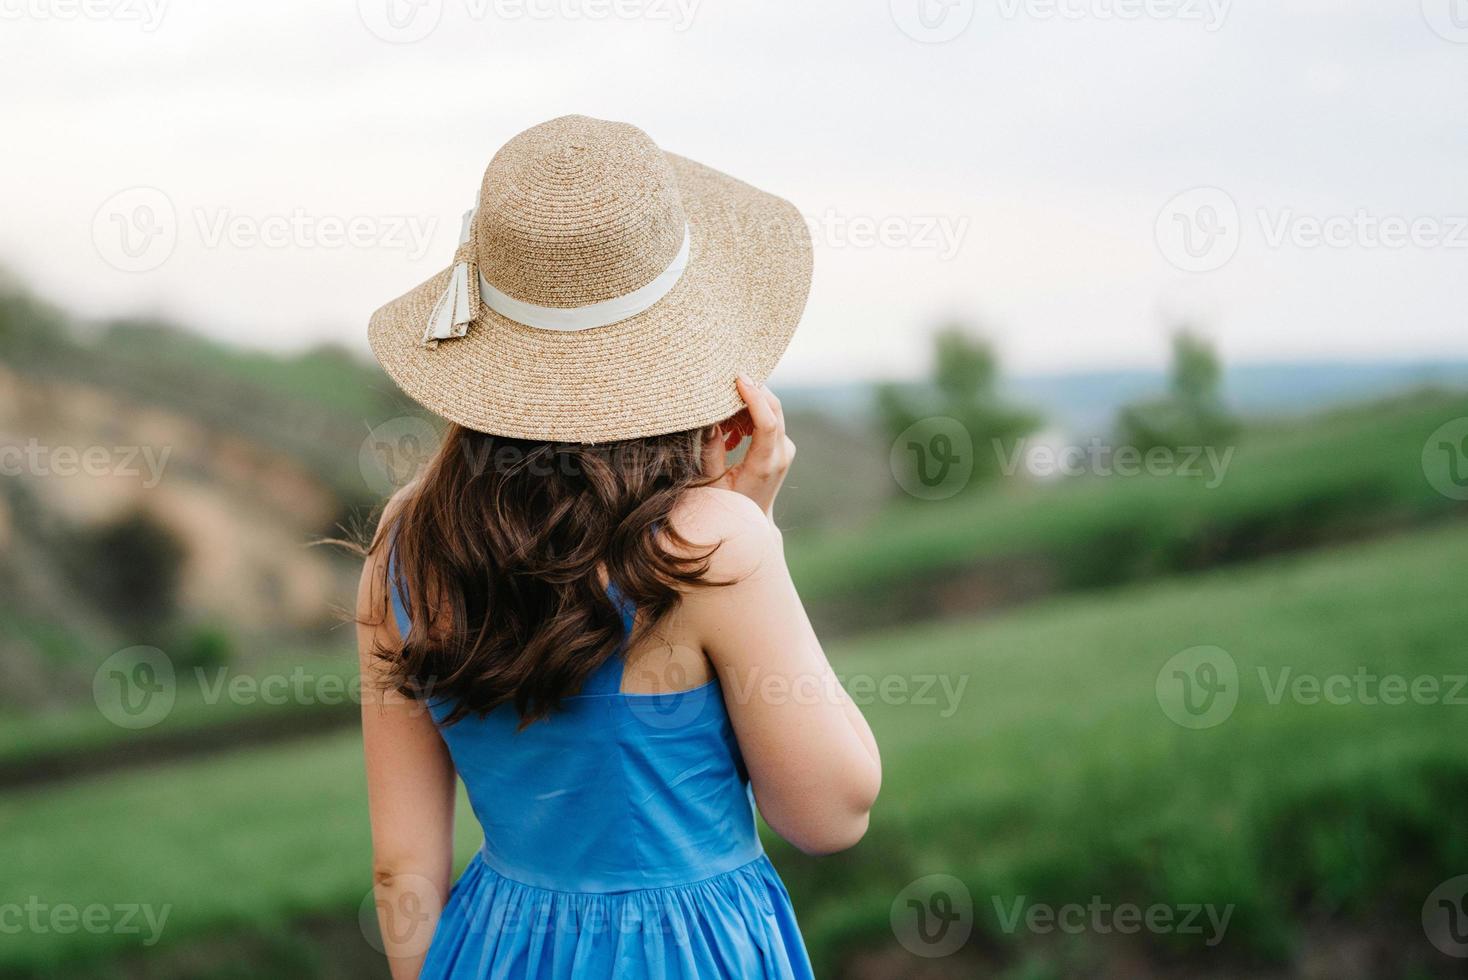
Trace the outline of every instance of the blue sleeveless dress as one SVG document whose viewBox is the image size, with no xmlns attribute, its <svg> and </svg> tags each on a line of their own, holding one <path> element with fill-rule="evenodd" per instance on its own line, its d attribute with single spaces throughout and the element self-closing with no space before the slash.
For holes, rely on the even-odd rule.
<svg viewBox="0 0 1468 980">
<path fill-rule="evenodd" d="M 685 980 L 777 978 L 796 980 L 813 976 L 787 891 L 764 852 L 756 830 L 752 792 L 717 680 L 683 692 L 650 695 L 620 693 L 623 658 L 619 651 L 558 712 L 517 732 L 518 717 L 509 706 L 445 726 L 448 704 L 429 703 L 486 839 L 451 890 L 419 978 Z M 410 625 L 398 588 L 393 588 L 393 612 L 403 636 Z M 612 590 L 630 636 L 633 609 Z"/>
</svg>

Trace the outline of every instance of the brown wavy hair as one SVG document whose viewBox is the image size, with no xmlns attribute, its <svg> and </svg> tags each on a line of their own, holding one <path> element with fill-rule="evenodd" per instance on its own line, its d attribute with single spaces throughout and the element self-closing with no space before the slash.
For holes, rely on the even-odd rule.
<svg viewBox="0 0 1468 980">
<path fill-rule="evenodd" d="M 705 428 L 602 445 L 546 443 L 489 435 L 452 425 L 420 477 L 379 530 L 369 550 L 388 549 L 392 558 L 389 587 L 399 589 L 412 624 L 399 649 L 376 650 L 394 687 L 407 698 L 445 700 L 451 705 L 446 723 L 511 704 L 524 727 L 555 712 L 624 642 L 622 617 L 607 591 L 608 581 L 639 610 L 639 632 L 648 629 L 676 606 L 681 589 L 704 584 L 713 548 L 699 552 L 672 527 L 669 517 L 682 492 L 708 482 L 700 470 Z"/>
</svg>

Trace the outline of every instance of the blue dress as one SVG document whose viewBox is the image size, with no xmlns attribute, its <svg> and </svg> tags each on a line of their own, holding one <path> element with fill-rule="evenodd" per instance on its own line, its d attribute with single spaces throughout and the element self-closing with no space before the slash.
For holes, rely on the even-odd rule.
<svg viewBox="0 0 1468 980">
<path fill-rule="evenodd" d="M 449 707 L 441 701 L 429 705 L 484 833 L 484 843 L 453 887 L 434 934 L 420 978 L 537 978 L 689 980 L 813 977 L 787 891 L 765 854 L 756 830 L 752 791 L 717 679 L 687 691 L 653 695 L 620 693 L 623 658 L 620 652 L 605 663 L 560 711 L 517 732 L 518 717 L 508 706 L 444 726 Z M 406 637 L 410 620 L 396 588 L 390 589 L 395 619 Z M 630 635 L 633 610 L 613 592 Z"/>
</svg>

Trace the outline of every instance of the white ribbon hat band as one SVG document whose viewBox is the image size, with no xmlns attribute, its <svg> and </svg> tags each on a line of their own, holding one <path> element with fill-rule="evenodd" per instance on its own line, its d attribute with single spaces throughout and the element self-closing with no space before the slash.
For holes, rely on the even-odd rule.
<svg viewBox="0 0 1468 980">
<path fill-rule="evenodd" d="M 629 293 L 585 306 L 567 308 L 539 306 L 516 299 L 501 291 L 487 281 L 467 255 L 456 261 L 447 287 L 430 314 L 423 339 L 425 344 L 436 346 L 437 341 L 464 336 L 477 311 L 469 292 L 471 273 L 478 281 L 478 298 L 483 304 L 506 318 L 532 328 L 571 332 L 593 329 L 613 324 L 644 312 L 672 291 L 687 268 L 691 249 L 691 236 L 686 224 L 681 246 L 669 265 L 649 283 Z M 461 254 L 471 237 L 474 213 L 472 209 L 464 214 L 459 244 Z"/>
</svg>

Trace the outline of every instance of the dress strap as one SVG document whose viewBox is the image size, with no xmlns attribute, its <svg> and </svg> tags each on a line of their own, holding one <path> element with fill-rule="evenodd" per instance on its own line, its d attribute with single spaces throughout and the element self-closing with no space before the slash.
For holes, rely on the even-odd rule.
<svg viewBox="0 0 1468 980">
<path fill-rule="evenodd" d="M 580 694 L 614 694 L 620 692 L 625 664 L 626 643 L 631 634 L 635 617 L 635 604 L 622 593 L 614 583 L 609 582 L 607 586 L 608 595 L 621 616 L 623 627 L 623 641 L 614 654 L 598 667 L 583 685 Z"/>
<path fill-rule="evenodd" d="M 411 619 L 407 610 L 407 598 L 406 585 L 400 577 L 396 549 L 390 545 L 389 553 L 387 581 L 388 585 L 391 609 L 400 633 L 400 638 L 406 639 L 411 628 Z"/>
</svg>

